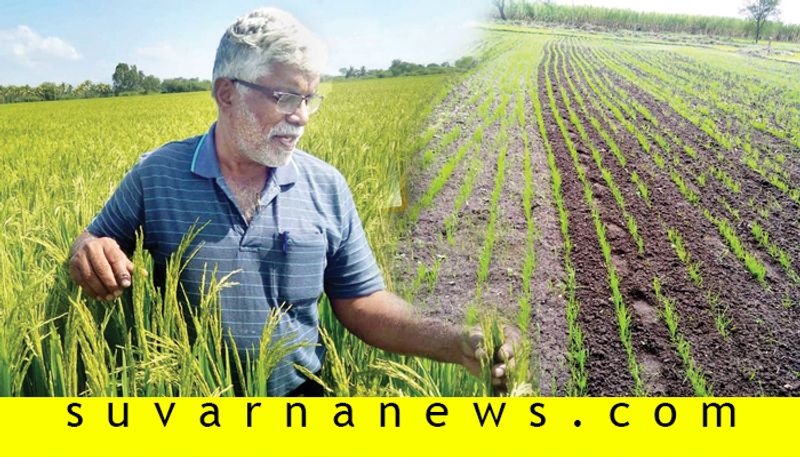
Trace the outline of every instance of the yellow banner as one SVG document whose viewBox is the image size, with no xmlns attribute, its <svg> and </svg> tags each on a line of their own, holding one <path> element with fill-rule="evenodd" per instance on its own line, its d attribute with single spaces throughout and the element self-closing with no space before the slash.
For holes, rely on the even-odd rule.
<svg viewBox="0 0 800 457">
<path fill-rule="evenodd" d="M 0 455 L 9 456 L 299 456 L 566 456 L 800 456 L 800 399 L 762 398 L 512 398 L 284 398 L 254 399 L 232 398 L 130 398 L 112 399 L 90 398 L 0 398 Z"/>
</svg>

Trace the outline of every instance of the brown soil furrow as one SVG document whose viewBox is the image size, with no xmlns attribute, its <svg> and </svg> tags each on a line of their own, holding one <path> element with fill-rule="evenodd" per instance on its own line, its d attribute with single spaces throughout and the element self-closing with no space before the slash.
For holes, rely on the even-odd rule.
<svg viewBox="0 0 800 457">
<path fill-rule="evenodd" d="M 626 230 L 626 220 L 614 199 L 589 151 L 589 146 L 579 138 L 574 141 L 579 152 L 583 152 L 581 161 L 587 172 L 587 177 L 592 184 L 592 190 L 607 229 L 607 237 L 612 247 L 612 254 L 620 279 L 620 289 L 632 315 L 632 338 L 635 352 L 645 371 L 644 379 L 651 395 L 689 396 L 693 392 L 683 380 L 682 364 L 671 344 L 665 325 L 658 318 L 659 304 L 651 290 L 654 274 L 651 268 L 653 253 L 661 253 L 660 248 L 664 248 L 664 242 L 659 246 L 653 245 L 665 237 L 659 223 L 647 209 L 641 199 L 637 198 L 635 186 L 631 189 L 631 185 L 625 172 L 613 174 L 615 183 L 627 197 L 625 203 L 628 212 L 635 215 L 639 232 L 646 243 L 646 255 L 638 255 L 636 243 Z M 592 144 L 599 148 L 604 145 L 602 138 L 593 128 L 586 117 L 579 114 L 580 107 L 573 98 L 571 105 L 583 124 Z M 616 169 L 616 159 L 608 153 L 602 163 L 610 171 Z M 561 82 L 566 75 L 576 81 L 575 75 L 561 73 Z M 571 95 L 569 86 L 564 81 L 564 89 Z M 559 64 L 559 74 L 563 70 Z"/>
<path fill-rule="evenodd" d="M 529 140 L 533 178 L 532 216 L 536 228 L 534 249 L 536 261 L 531 280 L 531 290 L 533 318 L 532 326 L 538 329 L 538 337 L 533 351 L 539 359 L 540 386 L 542 394 L 563 395 L 565 386 L 569 378 L 569 373 L 566 363 L 568 329 L 566 319 L 566 302 L 561 287 L 565 282 L 563 241 L 551 189 L 551 178 L 547 161 L 547 156 L 536 123 L 533 103 L 530 98 L 534 94 L 526 94 L 526 113 L 530 113 L 527 117 L 530 121 L 527 126 L 527 135 Z"/>
<path fill-rule="evenodd" d="M 524 180 L 522 165 L 522 156 L 524 150 L 520 142 L 510 141 L 507 149 L 505 179 L 501 197 L 498 203 L 498 222 L 496 228 L 496 240 L 493 248 L 487 280 L 482 289 L 481 301 L 483 305 L 500 312 L 505 316 L 513 316 L 518 310 L 516 298 L 522 286 L 521 271 L 525 256 L 526 236 L 526 222 L 521 205 Z M 510 134 L 509 139 L 513 138 Z"/>
<path fill-rule="evenodd" d="M 504 316 L 515 316 L 519 311 L 519 298 L 522 293 L 523 280 L 522 275 L 527 252 L 527 223 L 523 195 L 525 187 L 525 145 L 518 124 L 514 123 L 509 129 L 504 187 L 499 202 L 497 233 L 488 277 L 482 293 L 482 303 L 497 310 Z M 529 334 L 534 354 L 535 383 L 543 394 L 564 393 L 563 388 L 569 375 L 564 368 L 566 348 L 565 302 L 553 287 L 548 288 L 546 278 L 534 272 L 531 279 L 532 296 L 532 311 Z M 563 269 L 559 258 L 551 254 L 546 257 L 548 268 L 554 267 L 552 278 L 563 277 Z M 548 228 L 554 230 L 556 247 L 560 246 L 561 241 L 558 226 L 554 224 L 555 219 L 551 205 L 538 213 L 546 213 L 552 223 Z M 545 160 L 543 164 L 544 176 L 539 177 L 546 187 L 549 178 Z M 535 241 L 535 248 L 541 250 L 540 243 Z M 518 90 L 524 90 L 522 80 Z M 541 144 L 538 144 L 540 154 L 542 154 Z"/>
<path fill-rule="evenodd" d="M 651 160 L 640 148 L 638 142 L 620 125 L 618 129 L 619 134 L 615 135 L 603 116 L 610 117 L 611 113 L 598 113 L 589 102 L 589 97 L 596 97 L 583 79 L 583 74 L 579 72 L 580 76 L 573 79 L 584 97 L 589 111 L 615 140 L 628 160 L 627 168 L 622 168 L 615 157 L 603 147 L 605 165 L 614 177 L 615 182 L 622 190 L 628 211 L 635 216 L 639 230 L 645 242 L 645 255 L 633 270 L 636 277 L 625 291 L 626 297 L 632 300 L 632 307 L 643 321 L 659 319 L 658 315 L 652 316 L 653 307 L 660 308 L 652 290 L 653 277 L 658 276 L 661 281 L 683 290 L 690 290 L 694 288 L 687 276 L 685 266 L 680 263 L 666 236 L 666 229 L 670 226 L 663 220 L 662 213 L 664 209 L 672 212 L 689 214 L 694 212 L 669 179 L 654 167 L 646 165 Z M 705 335 L 711 335 L 712 349 L 720 346 L 722 338 L 714 338 L 713 316 L 705 303 L 702 293 L 698 291 L 699 299 L 680 304 L 680 313 L 691 316 L 687 324 L 686 319 L 679 325 L 691 342 L 698 341 L 704 345 Z M 637 196 L 637 187 L 630 179 L 630 174 L 635 171 L 645 180 L 653 195 L 652 209 L 647 208 L 643 200 Z M 702 348 L 693 350 L 699 353 L 694 357 L 701 367 L 715 363 L 702 357 Z M 737 375 L 734 369 L 726 377 L 726 381 Z M 658 268 L 659 261 L 666 263 L 670 268 Z M 605 144 L 593 132 L 596 144 Z M 658 320 L 663 332 L 666 328 L 663 320 Z M 718 372 L 711 366 L 708 374 Z M 708 379 L 715 382 L 716 376 Z M 698 323 L 693 322 L 699 317 Z M 682 224 L 681 231 L 685 230 Z"/>
<path fill-rule="evenodd" d="M 584 342 L 588 352 L 586 367 L 588 376 L 588 390 L 591 395 L 631 395 L 633 390 L 633 380 L 627 369 L 627 356 L 619 337 L 614 307 L 608 299 L 611 295 L 607 282 L 607 275 L 588 205 L 584 202 L 583 192 L 569 152 L 561 139 L 561 133 L 551 111 L 548 97 L 543 62 L 539 77 L 539 94 L 548 136 L 551 140 L 557 164 L 563 179 L 562 191 L 569 216 L 570 231 L 574 245 L 572 257 L 576 272 L 577 287 L 576 297 L 580 304 L 578 320 L 584 335 Z M 555 76 L 551 67 L 550 78 L 554 81 Z M 577 138 L 577 133 L 572 132 L 573 140 Z M 563 110 L 560 115 L 565 116 Z"/>
<path fill-rule="evenodd" d="M 757 221 L 771 233 L 788 234 L 791 239 L 800 233 L 800 219 L 793 217 L 794 209 L 800 210 L 800 206 L 790 200 L 749 168 L 726 160 L 721 162 L 715 158 L 717 151 L 708 147 L 709 137 L 669 107 L 656 101 L 647 93 L 632 85 L 612 71 L 596 68 L 612 80 L 616 89 L 621 87 L 654 113 L 676 125 L 679 130 L 668 129 L 673 132 L 679 132 L 683 141 L 700 153 L 697 161 L 690 160 L 667 135 L 663 135 L 680 161 L 675 164 L 680 170 L 687 181 L 691 181 L 691 177 L 705 173 L 711 165 L 722 169 L 739 183 L 742 189 L 740 193 L 735 193 L 710 176 L 706 180 L 706 187 L 712 187 L 699 194 L 706 198 L 704 204 L 716 214 L 732 218 L 734 223 L 738 222 L 737 218 L 730 214 L 724 204 L 726 201 L 730 207 L 739 211 L 742 223 Z M 768 208 L 778 197 L 785 201 L 783 208 L 787 214 L 777 218 L 762 218 L 754 208 Z M 738 235 L 757 252 L 760 248 L 754 245 L 754 241 L 747 224 L 737 224 Z M 768 254 L 763 252 L 759 255 L 771 268 L 773 278 L 781 276 L 781 269 Z M 792 254 L 796 252 L 798 243 L 780 241 L 781 247 Z M 649 126 L 649 128 L 658 130 L 664 127 L 665 123 L 660 123 L 658 127 L 653 127 L 646 121 L 638 117 L 631 122 Z"/>
</svg>

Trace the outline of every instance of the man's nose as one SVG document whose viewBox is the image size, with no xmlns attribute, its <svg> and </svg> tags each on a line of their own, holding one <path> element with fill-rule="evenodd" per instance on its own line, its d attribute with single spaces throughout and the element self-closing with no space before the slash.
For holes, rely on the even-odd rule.
<svg viewBox="0 0 800 457">
<path fill-rule="evenodd" d="M 307 124 L 309 117 L 308 106 L 307 101 L 303 100 L 298 106 L 295 111 L 287 115 L 287 122 L 296 125 L 303 126 Z"/>
</svg>

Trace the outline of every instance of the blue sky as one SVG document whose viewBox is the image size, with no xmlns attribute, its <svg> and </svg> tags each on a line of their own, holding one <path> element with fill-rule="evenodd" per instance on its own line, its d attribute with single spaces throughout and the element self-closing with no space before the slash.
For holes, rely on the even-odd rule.
<svg viewBox="0 0 800 457">
<path fill-rule="evenodd" d="M 163 78 L 176 76 L 210 78 L 216 46 L 227 25 L 237 17 L 259 6 L 273 5 L 291 12 L 326 41 L 330 50 L 328 73 L 336 73 L 339 67 L 351 65 L 385 69 L 394 58 L 421 63 L 453 61 L 468 51 L 478 32 L 467 25 L 492 10 L 490 0 L 398 0 L 378 1 L 356 0 L 279 0 L 266 4 L 260 1 L 237 0 L 217 1 L 84 1 L 0 0 L 0 84 L 38 84 L 44 81 L 78 83 L 86 79 L 108 82 L 118 61 L 135 64 L 146 73 Z M 743 0 L 555 0 L 559 3 L 625 7 L 640 10 L 736 16 Z M 800 0 L 783 0 L 782 20 L 800 24 Z"/>
<path fill-rule="evenodd" d="M 386 68 L 394 58 L 423 63 L 453 61 L 468 51 L 477 33 L 468 23 L 480 18 L 490 5 L 489 0 L 333 1 L 328 0 L 276 1 L 269 3 L 243 0 L 213 1 L 38 1 L 0 0 L 0 84 L 38 84 L 44 81 L 78 83 L 86 79 L 109 82 L 117 62 L 136 64 L 143 72 L 163 78 L 180 76 L 210 79 L 216 47 L 226 27 L 237 17 L 259 6 L 272 5 L 289 11 L 327 42 L 329 47 L 329 74 L 347 65 Z"/>
</svg>

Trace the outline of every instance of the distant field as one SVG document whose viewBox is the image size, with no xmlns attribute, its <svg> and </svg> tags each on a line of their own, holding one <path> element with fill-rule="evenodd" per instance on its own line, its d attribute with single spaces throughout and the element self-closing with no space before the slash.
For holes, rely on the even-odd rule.
<svg viewBox="0 0 800 457">
<path fill-rule="evenodd" d="M 800 395 L 800 65 L 747 55 L 728 43 L 694 44 L 680 41 L 519 27 L 491 27 L 479 46 L 480 66 L 452 80 L 441 76 L 381 79 L 335 83 L 299 146 L 335 165 L 347 177 L 369 237 L 389 284 L 421 312 L 460 324 L 501 320 L 516 323 L 527 335 L 516 373 L 517 395 Z M 192 343 L 183 335 L 179 293 L 159 298 L 148 281 L 139 279 L 133 293 L 109 307 L 83 299 L 63 268 L 71 241 L 87 224 L 140 154 L 165 142 L 203 133 L 217 115 L 208 93 L 192 94 L 0 105 L 0 222 L 0 395 L 231 395 L 229 384 L 239 371 L 224 355 L 224 341 L 214 330 L 214 312 L 201 317 L 207 340 Z M 323 323 L 333 339 L 322 377 L 334 395 L 492 395 L 487 383 L 452 366 L 384 354 L 357 341 L 334 322 L 323 299 Z M 393 210 L 399 192 L 405 197 L 405 210 Z M 246 372 L 268 366 L 255 362 Z M 136 261 L 146 268 L 146 255 Z"/>
<path fill-rule="evenodd" d="M 592 39 L 612 39 L 620 43 L 626 42 L 638 44 L 659 44 L 667 46 L 690 46 L 701 49 L 715 49 L 733 54 L 754 55 L 767 59 L 791 62 L 796 62 L 800 53 L 800 43 L 793 41 L 775 41 L 771 42 L 767 39 L 763 39 L 757 44 L 750 38 L 698 34 L 657 32 L 647 32 L 627 30 L 623 29 L 603 32 L 581 29 L 580 26 L 572 27 L 553 25 L 547 27 L 543 25 L 535 26 L 527 26 L 504 23 L 494 23 L 481 25 L 487 30 L 521 33 L 534 33 Z"/>
</svg>

